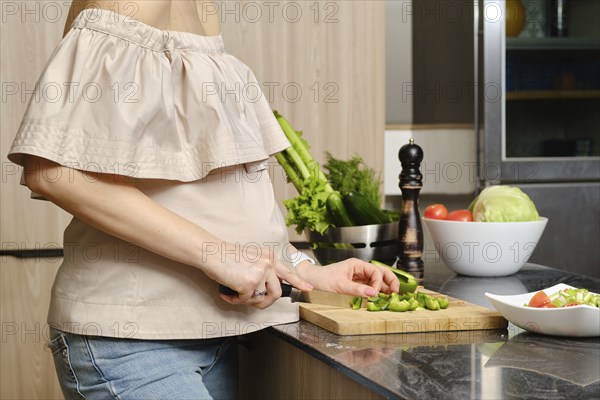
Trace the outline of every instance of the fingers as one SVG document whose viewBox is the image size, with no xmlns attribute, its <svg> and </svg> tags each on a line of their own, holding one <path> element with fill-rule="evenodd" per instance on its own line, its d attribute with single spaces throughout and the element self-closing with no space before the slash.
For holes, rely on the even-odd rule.
<svg viewBox="0 0 600 400">
<path fill-rule="evenodd" d="M 353 272 L 352 281 L 362 283 L 377 293 L 368 296 L 378 295 L 376 294 L 380 292 L 390 293 L 393 292 L 398 292 L 400 288 L 399 280 L 393 272 L 385 268 L 357 259 L 351 259 L 350 261 L 353 266 Z M 361 290 L 366 293 L 367 290 L 364 287 L 361 289 L 354 285 L 355 290 Z M 357 293 L 356 295 L 361 295 Z"/>
<path fill-rule="evenodd" d="M 390 270 L 386 268 L 375 265 L 367 262 L 365 268 L 374 268 L 378 270 L 378 272 L 371 275 L 371 280 L 376 279 L 379 286 L 378 290 L 385 293 L 398 292 L 400 289 L 400 282 L 397 276 Z M 377 288 L 373 281 L 370 282 L 372 287 Z"/>
<path fill-rule="evenodd" d="M 344 290 L 341 292 L 348 294 L 352 296 L 369 297 L 376 296 L 379 294 L 379 290 L 372 287 L 363 283 L 353 282 L 351 281 L 346 283 Z"/>
<path fill-rule="evenodd" d="M 234 305 L 257 303 L 258 299 L 254 299 L 254 294 L 254 290 L 250 291 L 241 291 L 236 294 L 229 295 L 220 293 L 220 297 L 227 302 Z M 259 300 L 262 301 L 262 298 Z"/>
<path fill-rule="evenodd" d="M 273 269 L 267 269 L 261 277 L 255 280 L 251 280 L 245 284 L 245 289 L 241 289 L 235 294 L 229 295 L 221 293 L 220 296 L 223 300 L 231 304 L 238 305 L 247 305 L 262 309 L 268 307 L 274 303 L 282 294 L 281 284 Z M 264 280 L 264 283 L 259 282 Z"/>
<path fill-rule="evenodd" d="M 279 274 L 278 275 L 281 280 L 284 280 L 297 289 L 306 292 L 310 291 L 315 287 L 300 277 L 288 268 L 284 266 L 284 272 Z"/>
<path fill-rule="evenodd" d="M 255 301 L 248 303 L 257 308 L 262 309 L 266 308 L 273 304 L 276 300 L 280 298 L 282 293 L 281 289 L 281 285 L 279 280 L 276 275 L 277 274 L 271 273 L 267 278 L 265 285 L 265 290 L 260 292 L 265 294 L 259 294 L 253 297 L 254 300 Z"/>
<path fill-rule="evenodd" d="M 275 290 L 271 294 L 265 285 L 265 289 L 256 289 L 249 292 L 241 293 L 243 294 L 228 295 L 221 293 L 220 296 L 223 300 L 231 304 L 236 305 L 244 305 L 253 306 L 259 308 L 265 308 L 272 304 L 279 296 Z"/>
<path fill-rule="evenodd" d="M 353 280 L 369 284 L 372 288 L 374 290 L 378 293 L 382 290 L 382 288 L 384 281 L 383 279 L 384 273 L 382 268 L 366 262 L 361 260 L 353 260 L 354 264 L 354 269 Z"/>
<path fill-rule="evenodd" d="M 381 290 L 387 293 L 396 292 L 400 291 L 400 282 L 397 276 L 393 272 L 386 268 L 381 268 L 383 272 L 383 276 L 384 288 Z"/>
</svg>

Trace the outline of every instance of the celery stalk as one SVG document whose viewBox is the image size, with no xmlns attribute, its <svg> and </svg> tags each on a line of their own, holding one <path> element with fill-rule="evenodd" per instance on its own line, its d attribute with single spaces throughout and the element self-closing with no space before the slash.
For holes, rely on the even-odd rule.
<svg viewBox="0 0 600 400">
<path fill-rule="evenodd" d="M 298 190 L 299 196 L 284 201 L 287 210 L 286 221 L 287 226 L 296 225 L 296 230 L 299 234 L 305 229 L 324 234 L 331 226 L 336 226 L 331 209 L 328 209 L 328 200 L 331 194 L 340 193 L 335 191 L 309 151 L 309 146 L 301 136 L 301 132 L 295 131 L 287 120 L 275 110 L 274 113 L 276 119 L 291 145 L 275 157 L 287 173 L 289 179 Z M 338 214 L 347 214 L 341 196 L 337 202 L 329 201 L 329 207 Z M 352 245 L 340 244 L 344 248 L 353 247 Z M 339 244 L 333 244 L 337 248 Z"/>
<path fill-rule="evenodd" d="M 328 191 L 333 192 L 333 189 L 329 183 L 325 175 L 321 170 L 318 164 L 309 152 L 309 150 L 304 141 L 292 127 L 290 123 L 279 113 L 274 110 L 274 114 L 287 138 L 292 146 L 293 149 L 297 151 L 304 164 L 310 171 L 314 177 L 325 184 Z"/>
<path fill-rule="evenodd" d="M 310 171 L 306 165 L 302 160 L 297 151 L 293 148 L 288 148 L 283 152 L 286 157 L 289 161 L 291 165 L 297 171 L 302 182 L 303 182 L 311 177 Z"/>
<path fill-rule="evenodd" d="M 283 168 L 286 173 L 288 180 L 292 183 L 299 193 L 301 192 L 303 187 L 302 183 L 303 181 L 290 162 L 284 151 L 276 154 L 275 156 L 278 162 Z"/>
</svg>

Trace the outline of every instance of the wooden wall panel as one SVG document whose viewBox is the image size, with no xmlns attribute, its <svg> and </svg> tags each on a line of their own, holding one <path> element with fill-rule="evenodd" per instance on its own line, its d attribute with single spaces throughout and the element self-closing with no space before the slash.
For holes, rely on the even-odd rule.
<svg viewBox="0 0 600 400">
<path fill-rule="evenodd" d="M 0 104 L 0 162 L 1 168 L 0 193 L 0 250 L 46 249 L 62 247 L 62 233 L 71 216 L 49 202 L 32 200 L 28 189 L 19 185 L 21 169 L 7 160 L 6 156 L 29 100 L 31 91 L 49 56 L 62 36 L 67 7 L 61 3 L 52 3 L 53 9 L 48 8 L 49 1 L 2 2 L 2 21 L 0 25 L 0 79 L 2 86 L 2 100 Z M 55 374 L 51 354 L 43 348 L 48 332 L 46 321 L 51 286 L 60 260 L 31 259 L 24 262 L 11 257 L 0 257 L 0 312 L 1 330 L 0 353 L 0 399 L 53 399 L 62 397 Z M 53 10 L 61 10 L 65 14 L 58 20 L 54 20 Z"/>
<path fill-rule="evenodd" d="M 357 0 L 350 1 L 292 2 L 275 2 L 272 13 L 264 6 L 262 18 L 255 18 L 252 5 L 261 2 L 241 1 L 237 11 L 230 5 L 227 13 L 222 12 L 223 34 L 227 51 L 235 55 L 252 68 L 273 107 L 287 117 L 295 128 L 302 131 L 312 147 L 312 153 L 319 162 L 325 162 L 324 151 L 328 150 L 338 157 L 344 158 L 358 152 L 368 164 L 379 171 L 383 171 L 383 134 L 385 126 L 385 1 Z M 281 169 L 273 168 L 276 196 L 281 200 L 295 196 L 296 192 L 292 186 L 285 183 Z M 296 235 L 290 228 L 291 239 L 305 239 Z M 296 95 L 293 88 L 300 88 L 302 95 Z"/>
<path fill-rule="evenodd" d="M 22 169 L 8 161 L 6 157 L 30 98 L 34 86 L 50 55 L 62 36 L 67 7 L 59 2 L 53 4 L 65 13 L 59 21 L 55 21 L 48 8 L 44 8 L 45 1 L 30 1 L 28 2 L 2 2 L 2 21 L 0 25 L 0 55 L 1 60 L 0 79 L 2 86 L 2 100 L 0 104 L 0 161 L 2 177 L 0 184 L 0 213 L 2 222 L 0 226 L 0 240 L 2 249 L 10 249 L 28 247 L 60 247 L 62 242 L 62 233 L 70 217 L 57 207 L 45 201 L 31 200 L 29 189 L 19 185 Z"/>
</svg>

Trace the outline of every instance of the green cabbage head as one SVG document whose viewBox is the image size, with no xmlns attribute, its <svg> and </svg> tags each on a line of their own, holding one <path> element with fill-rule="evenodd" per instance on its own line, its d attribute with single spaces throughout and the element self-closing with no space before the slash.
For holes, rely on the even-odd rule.
<svg viewBox="0 0 600 400">
<path fill-rule="evenodd" d="M 539 219 L 538 212 L 532 200 L 520 189 L 516 187 L 498 185 L 485 188 L 473 201 L 469 207 L 473 214 L 474 221 L 481 222 L 516 222 L 535 221 Z"/>
</svg>

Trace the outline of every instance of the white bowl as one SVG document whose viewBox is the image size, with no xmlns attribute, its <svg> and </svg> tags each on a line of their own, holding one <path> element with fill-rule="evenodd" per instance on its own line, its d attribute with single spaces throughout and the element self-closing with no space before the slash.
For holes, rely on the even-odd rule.
<svg viewBox="0 0 600 400">
<path fill-rule="evenodd" d="M 497 295 L 485 293 L 490 302 L 503 317 L 515 325 L 530 332 L 559 336 L 566 336 L 585 337 L 600 336 L 600 308 L 586 305 L 558 308 L 538 308 L 525 306 L 538 291 L 517 295 Z M 543 290 L 549 296 L 558 291 L 574 287 L 564 284 L 559 284 Z"/>
<path fill-rule="evenodd" d="M 434 244 L 436 251 L 447 266 L 453 271 L 459 274 L 473 276 L 490 277 L 511 275 L 518 271 L 528 261 L 536 246 L 547 224 L 547 218 L 541 217 L 538 221 L 524 222 L 468 222 L 441 220 L 423 218 L 425 228 Z"/>
</svg>

